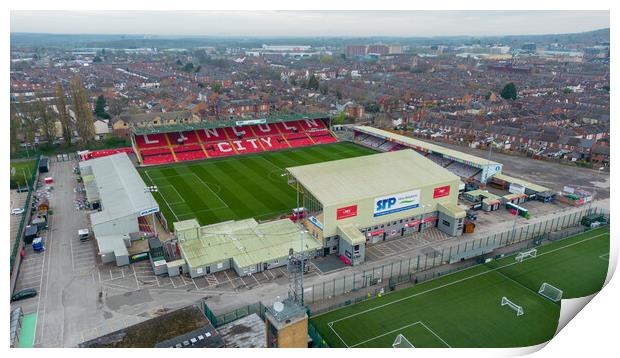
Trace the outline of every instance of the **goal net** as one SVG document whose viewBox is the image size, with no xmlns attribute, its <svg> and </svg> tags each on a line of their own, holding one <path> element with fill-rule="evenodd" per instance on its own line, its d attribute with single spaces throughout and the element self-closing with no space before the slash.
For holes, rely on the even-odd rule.
<svg viewBox="0 0 620 358">
<path fill-rule="evenodd" d="M 522 307 L 509 300 L 507 297 L 502 297 L 501 304 L 501 306 L 507 306 L 516 311 L 517 316 L 520 316 L 524 314 L 524 311 Z"/>
<path fill-rule="evenodd" d="M 530 257 L 534 258 L 537 254 L 537 249 L 530 249 L 530 250 L 518 253 L 515 257 L 515 260 L 519 262 L 522 262 L 525 258 Z"/>
<path fill-rule="evenodd" d="M 546 298 L 555 302 L 557 302 L 561 300 L 562 299 L 563 291 L 545 282 L 541 285 L 541 286 L 538 292 L 541 295 Z"/>
<path fill-rule="evenodd" d="M 406 337 L 401 334 L 398 334 L 398 335 L 394 341 L 392 347 L 395 348 L 415 348 L 415 347 Z"/>
</svg>

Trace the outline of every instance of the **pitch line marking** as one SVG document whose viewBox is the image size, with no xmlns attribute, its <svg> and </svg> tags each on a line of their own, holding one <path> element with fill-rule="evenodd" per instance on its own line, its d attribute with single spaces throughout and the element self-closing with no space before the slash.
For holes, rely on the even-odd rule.
<svg viewBox="0 0 620 358">
<path fill-rule="evenodd" d="M 161 195 L 161 192 L 160 195 L 168 207 L 172 214 L 173 214 L 177 221 L 179 221 L 179 219 L 178 217 L 167 201 L 165 197 L 166 196 Z M 151 177 L 148 170 L 145 170 L 145 173 L 153 185 L 154 184 L 155 184 L 154 180 Z"/>
<path fill-rule="evenodd" d="M 599 256 L 600 259 L 604 261 L 609 261 L 609 257 L 610 253 L 608 253 L 610 252 L 603 254 Z"/>
<path fill-rule="evenodd" d="M 388 306 L 405 300 L 444 288 L 486 274 L 496 271 L 502 268 L 517 264 L 520 262 L 512 262 L 512 263 L 469 276 L 464 278 L 441 285 L 427 290 L 386 303 L 378 306 L 372 307 L 366 310 L 358 312 L 342 318 L 329 322 L 333 324 L 350 318 Z M 539 254 L 538 257 L 574 246 L 581 243 L 589 241 L 602 236 L 609 235 L 609 233 L 604 233 L 579 241 Z M 479 266 L 471 266 L 475 268 Z"/>
<path fill-rule="evenodd" d="M 164 185 L 162 186 L 158 186 L 159 189 L 166 188 L 172 188 L 181 201 L 177 202 L 170 202 L 170 205 L 177 205 L 186 204 L 186 202 L 182 197 L 176 188 L 172 185 Z"/>
</svg>

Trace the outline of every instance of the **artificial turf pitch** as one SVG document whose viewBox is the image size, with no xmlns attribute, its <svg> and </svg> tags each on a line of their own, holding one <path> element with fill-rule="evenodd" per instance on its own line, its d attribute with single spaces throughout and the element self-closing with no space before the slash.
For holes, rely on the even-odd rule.
<svg viewBox="0 0 620 358">
<path fill-rule="evenodd" d="M 168 223 L 195 218 L 203 225 L 211 224 L 224 221 L 254 218 L 258 220 L 275 218 L 281 215 L 291 213 L 296 206 L 296 197 L 294 189 L 287 185 L 286 178 L 282 176 L 285 167 L 289 167 L 354 157 L 376 153 L 372 150 L 352 143 L 335 143 L 325 145 L 254 154 L 231 158 L 213 159 L 185 164 L 181 163 L 164 166 L 139 169 L 140 174 L 148 185 L 156 185 L 159 191 L 154 196 Z"/>
<path fill-rule="evenodd" d="M 602 228 L 539 247 L 536 258 L 527 258 L 521 263 L 516 261 L 513 255 L 420 284 L 354 305 L 312 317 L 311 321 L 329 347 L 391 347 L 397 335 L 402 334 L 416 347 L 521 347 L 539 344 L 551 339 L 556 332 L 561 306 L 537 293 L 543 281 L 563 290 L 563 298 L 574 298 L 593 294 L 602 288 L 607 274 L 609 254 L 609 228 Z M 525 315 L 517 316 L 515 310 L 499 304 L 504 296 L 523 308 Z"/>
</svg>

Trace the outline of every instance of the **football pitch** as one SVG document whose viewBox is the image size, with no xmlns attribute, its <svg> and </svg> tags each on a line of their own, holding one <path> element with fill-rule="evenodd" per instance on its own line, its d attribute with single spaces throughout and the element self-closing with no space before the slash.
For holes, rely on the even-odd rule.
<svg viewBox="0 0 620 358">
<path fill-rule="evenodd" d="M 312 317 L 311 321 L 329 347 L 391 347 L 396 337 L 401 334 L 416 347 L 521 347 L 539 344 L 551 339 L 556 332 L 561 305 L 537 293 L 544 282 L 563 290 L 563 298 L 573 298 L 585 296 L 599 291 L 603 286 L 607 273 L 609 258 L 609 228 L 600 228 L 537 248 L 537 256 L 518 262 L 513 255 L 480 265 L 357 304 Z M 525 314 L 518 316 L 517 311 L 508 305 L 501 306 L 503 296 L 523 309 Z"/>
<path fill-rule="evenodd" d="M 141 175 L 147 185 L 156 185 L 159 191 L 153 194 L 168 223 L 195 218 L 203 225 L 211 224 L 224 221 L 254 218 L 258 220 L 274 218 L 291 212 L 296 206 L 296 197 L 295 190 L 287 185 L 286 178 L 282 176 L 285 167 L 289 167 L 354 157 L 377 153 L 373 150 L 351 143 L 335 143 L 333 144 L 240 156 L 235 158 L 213 159 L 197 162 L 139 169 Z"/>
</svg>

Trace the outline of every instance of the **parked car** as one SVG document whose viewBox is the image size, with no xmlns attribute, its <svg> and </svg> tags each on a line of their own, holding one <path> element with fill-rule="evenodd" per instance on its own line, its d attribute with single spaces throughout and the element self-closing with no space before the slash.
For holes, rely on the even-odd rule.
<svg viewBox="0 0 620 358">
<path fill-rule="evenodd" d="M 23 214 L 25 210 L 22 208 L 14 208 L 13 210 L 12 208 L 11 215 L 18 215 Z"/>
<path fill-rule="evenodd" d="M 17 301 L 28 298 L 33 297 L 37 295 L 37 290 L 33 288 L 28 288 L 30 289 L 25 289 L 16 293 L 11 297 L 11 301 Z"/>
</svg>

